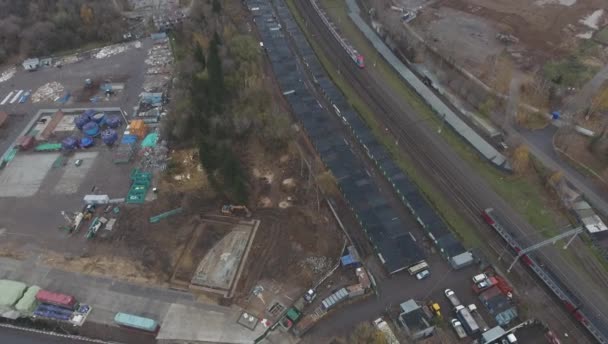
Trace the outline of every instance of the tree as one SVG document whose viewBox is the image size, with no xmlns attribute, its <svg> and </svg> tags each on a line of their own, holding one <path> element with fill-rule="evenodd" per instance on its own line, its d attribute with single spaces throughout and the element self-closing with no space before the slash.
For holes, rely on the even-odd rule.
<svg viewBox="0 0 608 344">
<path fill-rule="evenodd" d="M 222 9 L 220 0 L 213 0 L 212 5 L 212 12 L 218 14 L 220 13 Z"/>
<path fill-rule="evenodd" d="M 206 59 L 201 45 L 197 42 L 195 45 L 194 50 L 194 56 L 197 62 L 198 61 L 201 65 L 203 71 L 206 67 Z"/>
<path fill-rule="evenodd" d="M 82 4 L 80 8 L 80 17 L 82 21 L 85 25 L 90 25 L 93 23 L 94 17 L 93 9 L 89 6 L 86 4 Z"/>
<path fill-rule="evenodd" d="M 350 336 L 350 343 L 363 344 L 388 344 L 388 341 L 385 336 L 383 332 L 374 327 L 370 324 L 366 323 L 361 323 L 355 328 L 353 332 Z"/>
<path fill-rule="evenodd" d="M 513 156 L 513 167 L 514 171 L 518 174 L 523 174 L 528 170 L 530 161 L 528 146 L 524 145 L 519 145 L 515 150 Z"/>
<path fill-rule="evenodd" d="M 211 41 L 210 46 L 207 66 L 209 79 L 208 95 L 210 103 L 210 111 L 217 113 L 221 113 L 223 108 L 225 96 L 225 91 L 224 76 L 221 59 L 219 53 L 219 39 L 215 39 L 215 34 L 214 39 Z"/>
<path fill-rule="evenodd" d="M 554 186 L 555 186 L 562 180 L 563 176 L 563 172 L 561 171 L 554 171 L 556 172 L 552 173 L 548 179 L 548 184 Z"/>
</svg>

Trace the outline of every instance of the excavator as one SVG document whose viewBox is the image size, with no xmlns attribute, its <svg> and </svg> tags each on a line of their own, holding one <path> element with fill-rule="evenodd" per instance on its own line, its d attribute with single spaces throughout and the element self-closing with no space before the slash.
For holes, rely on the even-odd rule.
<svg viewBox="0 0 608 344">
<path fill-rule="evenodd" d="M 221 209 L 221 213 L 222 215 L 231 216 L 240 216 L 244 215 L 245 217 L 250 218 L 252 215 L 250 211 L 246 206 L 242 205 L 233 205 L 229 204 L 227 205 L 223 205 Z"/>
</svg>

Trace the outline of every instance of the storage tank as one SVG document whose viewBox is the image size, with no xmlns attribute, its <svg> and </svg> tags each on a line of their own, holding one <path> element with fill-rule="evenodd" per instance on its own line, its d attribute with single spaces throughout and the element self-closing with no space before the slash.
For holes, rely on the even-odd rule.
<svg viewBox="0 0 608 344">
<path fill-rule="evenodd" d="M 78 141 L 76 138 L 72 137 L 68 137 L 62 141 L 62 148 L 66 150 L 72 150 L 78 147 Z"/>
<path fill-rule="evenodd" d="M 84 115 L 80 115 L 82 116 L 79 116 L 74 119 L 74 123 L 78 129 L 82 130 L 83 126 L 90 122 L 90 118 Z"/>
<path fill-rule="evenodd" d="M 107 129 L 102 132 L 101 136 L 104 143 L 109 146 L 113 145 L 117 140 L 118 139 L 118 135 L 116 131 L 112 129 Z"/>
<path fill-rule="evenodd" d="M 93 146 L 94 145 L 94 141 L 91 137 L 85 136 L 80 141 L 80 147 L 84 148 L 88 148 Z"/>
<path fill-rule="evenodd" d="M 105 119 L 105 113 L 101 112 L 94 114 L 91 118 L 91 120 L 101 125 L 102 124 L 104 123 Z"/>
<path fill-rule="evenodd" d="M 89 122 L 83 126 L 83 130 L 84 134 L 90 137 L 94 137 L 99 135 L 100 131 L 99 125 L 97 123 L 93 122 Z"/>
<path fill-rule="evenodd" d="M 122 120 L 121 120 L 120 116 L 116 115 L 108 115 L 110 116 L 106 116 L 106 118 L 105 122 L 108 127 L 114 129 L 118 128 L 121 124 Z"/>
</svg>

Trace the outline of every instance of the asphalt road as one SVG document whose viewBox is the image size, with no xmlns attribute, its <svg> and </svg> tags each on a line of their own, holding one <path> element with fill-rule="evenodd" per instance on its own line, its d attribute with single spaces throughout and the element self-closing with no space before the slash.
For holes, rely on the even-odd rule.
<svg viewBox="0 0 608 344">
<path fill-rule="evenodd" d="M 90 344 L 91 342 L 47 335 L 38 333 L 18 330 L 2 327 L 4 328 L 0 328 L 0 343 L 7 344 L 86 344 Z"/>
<path fill-rule="evenodd" d="M 431 180 L 453 203 L 456 209 L 460 209 L 484 240 L 496 240 L 496 236 L 479 218 L 480 210 L 491 206 L 508 219 L 507 226 L 524 246 L 537 238 L 537 232 L 513 208 L 497 195 L 486 181 L 465 162 L 461 160 L 451 147 L 431 129 L 424 125 L 412 126 L 419 118 L 417 113 L 406 100 L 400 98 L 372 69 L 360 70 L 351 61 L 347 54 L 339 48 L 330 34 L 307 1 L 296 2 L 304 16 L 315 25 L 308 25 L 317 40 L 331 60 L 336 61 L 344 78 L 354 87 L 358 94 L 371 108 L 378 118 L 388 129 L 415 161 L 420 169 L 426 171 Z M 564 260 L 554 247 L 548 247 L 538 254 L 563 281 L 577 281 L 576 288 L 585 308 L 594 312 L 598 317 L 605 318 L 608 311 L 607 301 L 601 287 Z M 588 338 L 581 329 L 553 298 L 540 291 L 539 282 L 530 278 L 530 274 L 523 274 L 528 287 L 525 294 L 532 294 L 530 308 L 548 310 L 539 315 L 541 319 L 555 327 L 558 331 L 574 334 L 579 343 L 588 342 Z"/>
</svg>

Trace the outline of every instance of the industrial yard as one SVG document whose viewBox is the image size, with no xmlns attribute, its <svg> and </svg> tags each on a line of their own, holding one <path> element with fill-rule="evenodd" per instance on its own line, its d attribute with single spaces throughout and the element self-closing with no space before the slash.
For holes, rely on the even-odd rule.
<svg viewBox="0 0 608 344">
<path fill-rule="evenodd" d="M 376 12 L 365 7 L 371 2 L 350 0 L 333 8 L 333 0 L 236 0 L 200 2 L 130 0 L 114 2 L 130 28 L 120 43 L 53 56 L 28 59 L 0 70 L 0 238 L 0 326 L 27 327 L 124 343 L 360 343 L 383 339 L 388 343 L 455 343 L 470 341 L 481 344 L 549 343 L 589 343 L 606 337 L 605 299 L 596 288 L 607 283 L 602 272 L 593 277 L 572 266 L 573 260 L 596 272 L 601 264 L 580 252 L 583 237 L 607 230 L 588 202 L 573 198 L 574 214 L 584 225 L 566 229 L 558 239 L 546 239 L 518 211 L 529 206 L 528 198 L 512 205 L 487 181 L 486 168 L 511 183 L 519 167 L 502 135 L 490 136 L 456 107 L 420 64 L 414 70 L 390 38 L 384 43 Z M 510 16 L 497 27 L 498 13 L 514 9 L 501 2 L 491 9 L 466 2 L 403 0 L 382 8 L 402 25 L 410 24 L 440 45 L 464 28 L 478 34 L 461 36 L 458 45 L 470 45 L 469 56 L 458 56 L 444 45 L 442 53 L 455 54 L 449 61 L 477 67 L 498 56 L 506 40 L 520 49 L 509 49 L 519 68 L 535 69 L 546 56 L 530 50 L 537 41 L 523 38 L 532 33 L 544 34 L 555 28 L 538 12 Z M 559 59 L 571 53 L 571 39 L 589 39 L 579 25 L 599 31 L 604 13 L 570 21 L 568 41 L 547 34 L 545 49 Z M 562 5 L 579 14 L 589 12 L 581 0 L 572 3 L 540 1 L 535 6 L 553 10 Z M 514 29 L 522 20 L 537 24 L 526 31 Z M 567 216 L 552 219 L 551 226 L 567 225 Z M 558 193 L 569 191 L 557 180 L 553 186 Z M 399 82 L 386 82 L 386 72 L 394 73 Z M 404 94 L 397 85 L 410 85 Z M 474 74 L 483 79 L 483 69 Z"/>
</svg>

